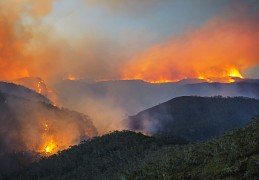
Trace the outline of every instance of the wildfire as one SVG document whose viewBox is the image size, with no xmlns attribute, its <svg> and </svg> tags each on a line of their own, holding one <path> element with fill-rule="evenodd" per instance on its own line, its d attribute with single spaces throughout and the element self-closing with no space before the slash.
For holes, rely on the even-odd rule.
<svg viewBox="0 0 259 180">
<path fill-rule="evenodd" d="M 177 81 L 188 78 L 196 78 L 205 80 L 209 82 L 234 82 L 234 77 L 243 78 L 241 72 L 245 72 L 250 67 L 258 66 L 258 60 L 259 56 L 258 52 L 259 42 L 257 39 L 259 38 L 259 31 L 255 31 L 259 24 L 258 23 L 258 13 L 254 16 L 250 16 L 241 20 L 239 16 L 233 15 L 222 18 L 213 18 L 200 27 L 195 28 L 178 35 L 172 37 L 166 42 L 152 45 L 142 52 L 133 56 L 133 57 L 122 69 L 121 75 L 123 79 L 141 79 L 150 82 Z"/>
<path fill-rule="evenodd" d="M 228 76 L 233 77 L 243 78 L 242 79 L 244 78 L 239 71 L 235 68 L 231 68 L 228 72 Z"/>
<path fill-rule="evenodd" d="M 75 75 L 69 74 L 67 78 L 66 79 L 66 80 L 70 80 L 73 81 L 77 79 L 77 77 L 73 76 Z"/>
<path fill-rule="evenodd" d="M 221 68 L 223 69 L 215 72 L 211 71 L 207 71 L 200 73 L 194 73 L 194 75 L 190 75 L 189 77 L 185 77 L 181 79 L 179 78 L 170 78 L 170 76 L 169 74 L 167 78 L 166 75 L 163 75 L 163 72 L 160 72 L 158 76 L 152 76 L 152 74 L 147 76 L 144 73 L 143 75 L 137 74 L 135 77 L 133 74 L 132 78 L 129 77 L 123 78 L 124 80 L 135 79 L 140 79 L 147 82 L 152 83 L 161 83 L 176 82 L 183 79 L 192 78 L 203 80 L 209 82 L 215 82 L 230 83 L 235 82 L 234 78 L 239 78 L 243 79 L 244 78 L 243 76 L 238 69 L 239 68 L 233 67 L 229 67 L 231 68 Z"/>
<path fill-rule="evenodd" d="M 45 154 L 53 154 L 57 151 L 57 147 L 58 147 L 54 140 L 52 138 L 51 140 L 47 142 L 44 144 L 44 148 Z"/>
<path fill-rule="evenodd" d="M 58 145 L 56 141 L 55 141 L 51 132 L 51 130 L 49 124 L 45 122 L 43 125 L 43 130 L 44 128 L 43 136 L 42 134 L 43 140 L 44 142 L 42 147 L 40 151 L 42 154 L 47 156 L 50 155 L 55 154 L 58 150 Z"/>
<path fill-rule="evenodd" d="M 42 92 L 42 86 L 41 88 L 43 81 L 39 81 L 37 84 L 37 91 L 40 95 Z"/>
<path fill-rule="evenodd" d="M 150 83 L 158 84 L 161 83 L 165 83 L 174 82 L 172 80 L 168 79 L 160 79 L 158 80 L 150 81 Z"/>
</svg>

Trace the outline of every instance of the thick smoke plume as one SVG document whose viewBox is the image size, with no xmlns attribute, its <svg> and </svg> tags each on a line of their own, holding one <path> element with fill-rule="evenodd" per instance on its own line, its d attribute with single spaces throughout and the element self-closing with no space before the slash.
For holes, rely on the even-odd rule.
<svg viewBox="0 0 259 180">
<path fill-rule="evenodd" d="M 136 57 L 124 68 L 123 75 L 124 79 L 142 79 L 153 82 L 162 81 L 175 81 L 187 78 L 195 78 L 206 79 L 214 81 L 225 81 L 224 78 L 230 76 L 242 77 L 242 72 L 248 68 L 259 64 L 259 41 L 258 43 L 259 35 L 259 22 L 258 24 L 259 15 L 258 10 L 254 12 L 248 11 L 245 6 L 241 6 L 236 9 L 228 9 L 228 13 L 221 17 L 211 19 L 201 27 L 191 29 L 183 35 L 176 37 L 174 37 L 166 43 L 155 45 Z"/>
<path fill-rule="evenodd" d="M 15 1 L 17 0 L 2 0 L 0 3 L 0 60 L 0 73 L 1 79 L 8 80 L 21 77 L 25 77 L 30 75 L 30 65 L 36 61 L 30 58 L 27 51 L 28 45 L 33 37 L 32 24 L 27 24 L 23 21 L 27 21 L 32 20 L 36 22 L 41 17 L 47 14 L 51 10 L 52 6 L 52 0 L 41 1 L 25 0 Z M 33 17 L 33 20 L 28 18 Z"/>
<path fill-rule="evenodd" d="M 30 0 L 22 0 L 18 1 L 14 0 L 1 0 L 0 5 L 0 77 L 1 80 L 12 80 L 24 77 L 40 77 L 49 83 L 52 83 L 58 80 L 66 78 L 69 74 L 73 74 L 79 77 L 85 77 L 91 79 L 100 79 L 105 77 L 110 78 L 114 77 L 119 72 L 113 72 L 120 63 L 120 61 L 124 55 L 115 55 L 114 51 L 120 49 L 120 46 L 108 39 L 101 39 L 96 36 L 85 35 L 75 42 L 72 42 L 68 39 L 57 34 L 51 25 L 45 22 L 44 18 L 51 13 L 55 0 L 38 1 Z M 113 59 L 113 63 L 110 63 L 110 59 Z M 114 44 L 111 48 L 110 44 Z"/>
<path fill-rule="evenodd" d="M 212 80 L 211 77 L 215 77 L 220 79 L 226 76 L 242 76 L 242 72 L 247 68 L 258 64 L 258 52 L 259 44 L 257 40 L 259 36 L 258 30 L 258 13 L 249 13 L 245 10 L 240 11 L 240 9 L 228 15 L 227 18 L 214 18 L 202 27 L 198 28 L 194 28 L 180 37 L 174 37 L 170 42 L 152 47 L 144 53 L 138 54 L 124 67 L 125 63 L 134 52 L 135 46 L 126 47 L 114 40 L 104 38 L 97 33 L 92 36 L 83 34 L 80 39 L 70 40 L 74 37 L 71 33 L 71 39 L 67 39 L 56 33 L 53 27 L 43 19 L 51 13 L 56 1 L 52 0 L 37 1 L 33 0 L 0 0 L 0 80 L 12 80 L 25 77 L 41 77 L 51 89 L 57 89 L 57 81 L 72 75 L 79 78 L 92 79 L 143 79 L 147 81 L 179 80 L 185 78 L 201 78 Z M 120 129 L 124 127 L 122 122 L 119 122 L 120 117 L 124 117 L 127 112 L 117 105 L 118 103 L 109 97 L 95 99 L 95 96 L 86 98 L 78 97 L 78 102 L 67 100 L 76 98 L 74 93 L 65 96 L 59 95 L 61 105 L 66 106 L 90 115 L 94 121 L 101 133 L 116 129 Z M 112 10 L 120 13 L 130 7 L 131 15 L 137 12 L 141 14 L 144 9 L 154 8 L 163 2 L 153 0 L 133 1 L 128 0 L 124 1 L 110 0 L 112 1 L 101 1 L 83 0 L 89 3 L 107 6 Z M 64 91 L 61 87 L 57 93 Z M 83 91 L 86 89 L 78 87 Z M 170 2 L 166 0 L 163 3 Z M 128 40 L 132 38 L 124 38 Z"/>
<path fill-rule="evenodd" d="M 0 110 L 1 114 L 0 121 L 0 148 L 1 150 L 0 157 L 6 153 L 10 153 L 24 151 L 32 151 L 45 154 L 47 155 L 52 154 L 76 144 L 85 139 L 97 135 L 97 132 L 90 119 L 86 116 L 82 114 L 64 109 L 57 108 L 49 104 L 46 104 L 39 101 L 34 101 L 3 93 L 0 92 Z"/>
</svg>

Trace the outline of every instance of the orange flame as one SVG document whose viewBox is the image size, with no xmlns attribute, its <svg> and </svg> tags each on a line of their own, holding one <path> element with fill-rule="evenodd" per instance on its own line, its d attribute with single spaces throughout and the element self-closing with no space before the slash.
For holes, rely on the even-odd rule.
<svg viewBox="0 0 259 180">
<path fill-rule="evenodd" d="M 54 140 L 51 139 L 51 140 L 45 143 L 44 146 L 44 150 L 45 154 L 49 154 L 47 155 L 53 154 L 57 152 L 57 147 L 58 147 L 56 143 L 55 144 Z"/>
<path fill-rule="evenodd" d="M 66 79 L 66 80 L 70 80 L 73 81 L 79 79 L 77 77 L 71 74 L 69 74 L 67 78 Z"/>
<path fill-rule="evenodd" d="M 42 136 L 43 144 L 40 150 L 38 151 L 42 154 L 46 156 L 48 156 L 56 153 L 59 149 L 58 147 L 59 147 L 56 141 L 54 140 L 53 135 L 52 133 L 51 135 L 51 130 L 49 124 L 45 122 L 43 125 L 43 129 L 44 129 Z"/>
<path fill-rule="evenodd" d="M 243 72 L 249 67 L 259 65 L 259 55 L 258 51 L 259 45 L 259 30 L 258 32 L 259 24 L 257 22 L 259 14 L 254 16 L 241 18 L 233 16 L 223 19 L 215 18 L 207 22 L 203 27 L 173 38 L 166 43 L 152 46 L 142 53 L 134 57 L 125 67 L 122 71 L 122 79 L 141 79 L 150 82 L 160 82 L 177 81 L 188 78 L 197 78 L 209 81 L 233 82 L 233 77 L 243 78 L 242 72 Z"/>
</svg>

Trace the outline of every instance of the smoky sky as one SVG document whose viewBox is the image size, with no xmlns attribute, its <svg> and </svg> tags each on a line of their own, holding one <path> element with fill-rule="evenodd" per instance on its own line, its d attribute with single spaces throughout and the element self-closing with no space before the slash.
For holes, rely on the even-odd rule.
<svg viewBox="0 0 259 180">
<path fill-rule="evenodd" d="M 134 78 L 136 74 L 142 73 L 142 70 L 132 68 L 132 61 L 138 67 L 142 60 L 138 61 L 136 57 L 141 56 L 157 45 L 167 46 L 168 42 L 171 42 L 178 38 L 177 42 L 172 44 L 180 44 L 179 48 L 183 51 L 185 46 L 180 46 L 187 41 L 178 42 L 180 36 L 180 41 L 189 37 L 192 32 L 197 32 L 213 20 L 218 19 L 222 21 L 226 18 L 229 19 L 229 23 L 233 24 L 230 17 L 235 16 L 242 18 L 240 26 L 247 26 L 246 20 L 250 28 L 258 28 L 258 23 L 252 19 L 257 19 L 258 15 L 258 1 L 251 0 L 249 1 L 235 1 L 231 0 L 209 1 L 201 0 L 193 1 L 187 0 L 183 1 L 175 0 L 171 1 L 167 0 L 160 1 L 150 0 L 136 1 L 138 0 L 127 0 L 123 1 L 111 0 L 106 1 L 78 0 L 74 1 L 64 0 L 53 0 L 41 1 L 23 0 L 19 1 L 11 0 L 2 0 L 0 4 L 0 23 L 1 27 L 0 34 L 0 67 L 1 71 L 0 76 L 2 80 L 7 80 L 30 76 L 35 76 L 40 77 L 49 82 L 63 79 L 72 74 L 76 77 L 86 79 L 119 79 L 123 78 L 129 66 L 132 71 L 126 73 L 130 78 Z M 244 76 L 248 76 L 252 73 L 245 73 L 259 64 L 257 62 L 258 56 L 253 57 L 253 63 L 237 68 L 242 70 Z M 195 60 L 184 60 L 186 64 L 199 63 L 199 59 Z M 257 34 L 253 35 L 252 30 L 249 36 L 250 39 L 257 38 Z M 225 25 L 221 27 L 219 22 L 218 26 L 214 26 L 215 29 L 224 29 Z M 173 72 L 175 61 L 169 61 Z M 253 72 L 252 77 L 257 78 L 259 74 Z M 245 59 L 251 57 L 246 54 L 241 58 Z M 229 66 L 235 60 L 229 59 Z M 154 61 L 161 61 L 160 56 Z M 254 43 L 247 42 L 249 47 Z M 235 26 L 240 29 L 238 22 Z M 256 44 L 251 48 L 258 48 Z M 152 69 L 147 69 L 147 72 L 152 71 Z M 167 76 L 166 70 L 164 75 Z"/>
</svg>

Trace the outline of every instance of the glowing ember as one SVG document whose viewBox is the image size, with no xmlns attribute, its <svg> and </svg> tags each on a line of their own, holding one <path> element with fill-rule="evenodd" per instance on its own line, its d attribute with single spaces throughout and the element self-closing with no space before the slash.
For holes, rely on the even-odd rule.
<svg viewBox="0 0 259 180">
<path fill-rule="evenodd" d="M 47 131 L 48 129 L 48 124 L 46 124 L 48 123 L 44 124 L 44 128 L 45 126 L 44 130 Z"/>
<path fill-rule="evenodd" d="M 158 84 L 161 83 L 165 83 L 174 82 L 172 80 L 166 79 L 158 79 L 160 80 L 150 81 L 150 83 Z"/>
<path fill-rule="evenodd" d="M 56 143 L 55 144 L 54 140 L 51 140 L 44 145 L 44 149 L 46 154 L 53 154 L 57 151 L 57 147 L 58 147 Z"/>
<path fill-rule="evenodd" d="M 195 78 L 209 82 L 214 82 L 231 83 L 236 81 L 232 78 L 239 78 L 243 79 L 244 78 L 237 68 L 233 67 L 223 67 L 219 72 L 217 68 L 216 71 L 206 71 L 193 74 L 195 75 L 190 75 L 189 78 Z M 153 74 L 147 75 L 146 77 L 146 74 L 142 74 L 142 76 L 139 72 L 136 76 L 134 74 L 132 78 L 128 77 L 124 77 L 123 79 L 125 80 L 134 79 L 138 79 L 142 80 L 146 82 L 153 83 L 161 83 L 176 82 L 182 79 L 174 78 L 170 78 L 170 75 L 167 76 L 162 73 L 164 72 L 159 72 L 159 76 L 153 76 Z M 187 77 L 183 78 L 183 79 L 187 79 L 185 78 Z"/>
<path fill-rule="evenodd" d="M 56 153 L 58 150 L 58 145 L 56 141 L 54 139 L 52 133 L 51 133 L 49 124 L 45 122 L 43 125 L 44 131 L 43 135 L 42 136 L 44 144 L 43 145 L 40 151 L 43 154 L 48 156 L 49 155 Z"/>
<path fill-rule="evenodd" d="M 43 81 L 39 81 L 37 85 L 37 91 L 40 95 L 42 92 L 41 84 L 42 82 Z"/>
<path fill-rule="evenodd" d="M 73 75 L 71 74 L 70 73 L 66 79 L 68 80 L 72 80 L 71 81 L 78 79 Z"/>
</svg>

